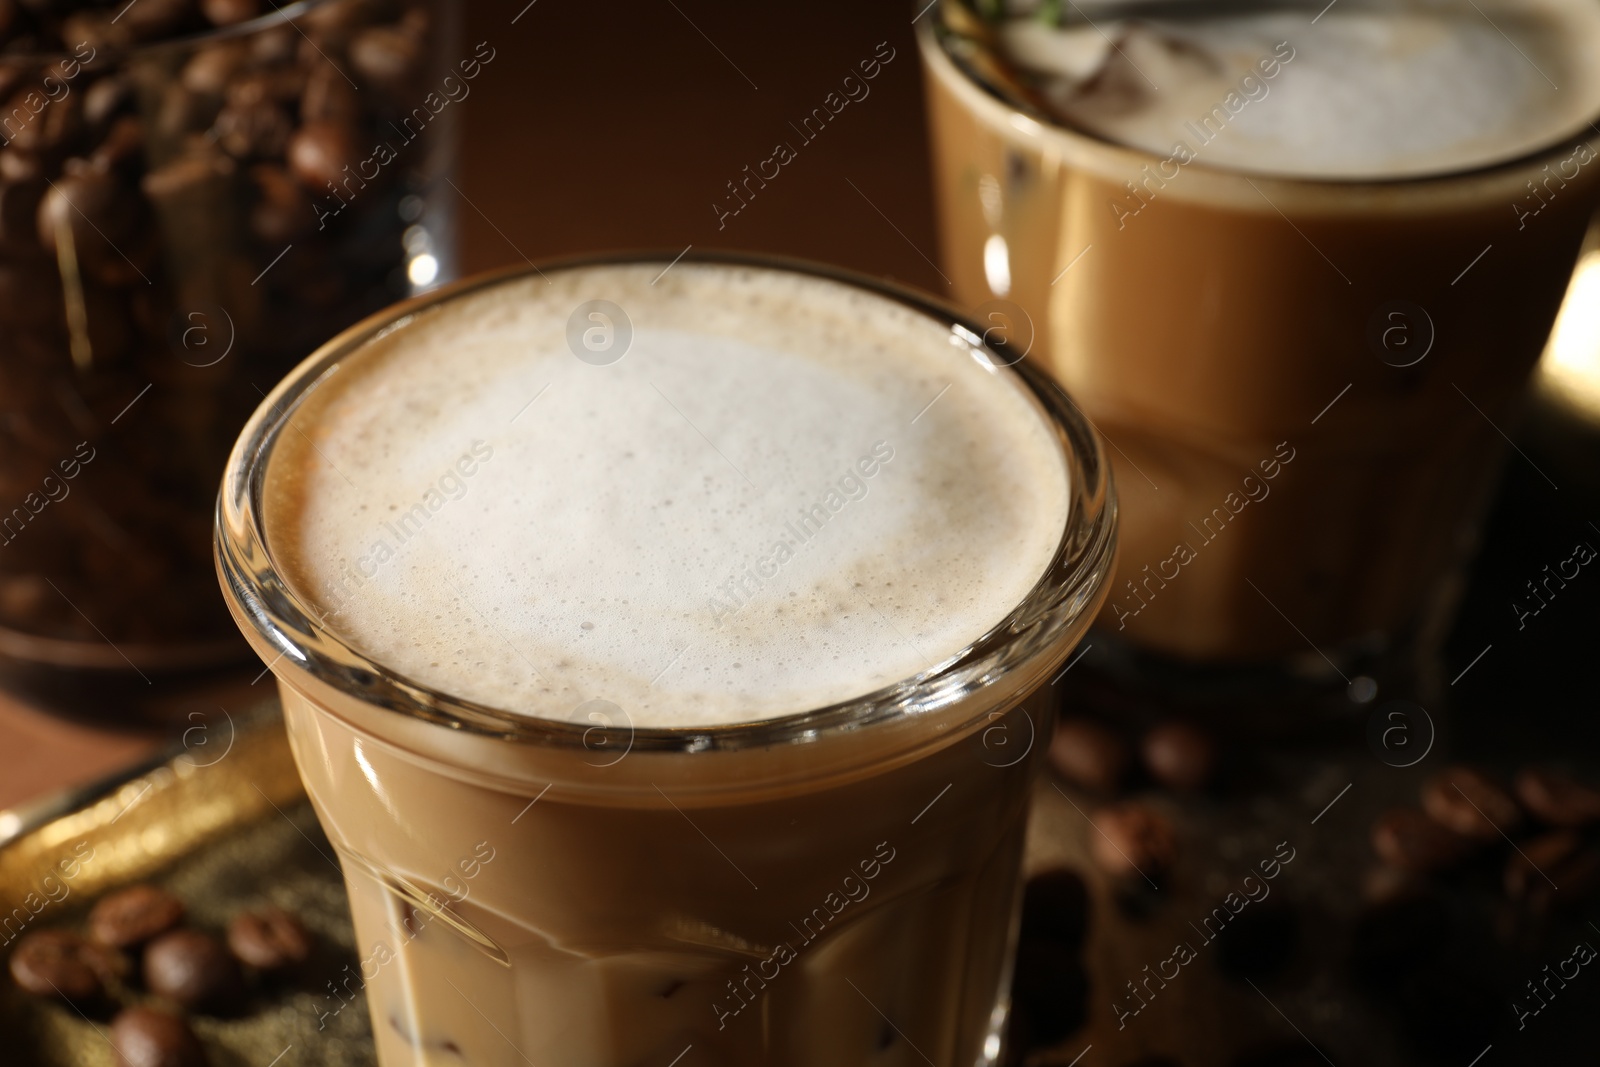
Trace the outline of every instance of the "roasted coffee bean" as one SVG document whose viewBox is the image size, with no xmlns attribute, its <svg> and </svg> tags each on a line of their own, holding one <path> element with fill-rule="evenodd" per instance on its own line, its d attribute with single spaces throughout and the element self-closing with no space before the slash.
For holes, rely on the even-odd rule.
<svg viewBox="0 0 1600 1067">
<path fill-rule="evenodd" d="M 18 10 L 17 0 L 0 0 L 0 39 L 11 31 L 17 22 Z"/>
<path fill-rule="evenodd" d="M 362 30 L 350 41 L 349 56 L 352 65 L 366 84 L 393 92 L 403 90 L 414 78 L 420 66 L 423 49 L 421 42 L 404 28 L 389 26 L 376 26 Z"/>
<path fill-rule="evenodd" d="M 294 59 L 299 43 L 302 39 L 292 25 L 282 25 L 259 31 L 250 36 L 251 56 L 257 64 L 268 65 L 287 63 Z"/>
<path fill-rule="evenodd" d="M 1372 827 L 1371 840 L 1375 852 L 1385 862 L 1408 871 L 1423 873 L 1444 869 L 1460 861 L 1471 851 L 1473 841 L 1447 828 L 1416 809 L 1394 809 L 1379 817 Z"/>
<path fill-rule="evenodd" d="M 1172 721 L 1158 725 L 1147 732 L 1143 739 L 1141 750 L 1145 766 L 1155 780 L 1170 788 L 1180 790 L 1198 790 L 1210 781 L 1216 762 L 1216 748 L 1210 736 L 1196 727 L 1182 722 Z"/>
<path fill-rule="evenodd" d="M 1515 783 L 1516 794 L 1528 811 L 1540 820 L 1556 826 L 1573 827 L 1582 826 L 1600 819 L 1600 791 L 1578 782 L 1571 778 L 1556 772 L 1537 769 L 1527 769 L 1518 774 Z"/>
<path fill-rule="evenodd" d="M 1027 881 L 1023 896 L 1020 939 L 1054 945 L 1071 954 L 1081 951 L 1087 930 L 1089 905 L 1087 890 L 1082 878 L 1075 872 L 1064 867 L 1038 873 Z"/>
<path fill-rule="evenodd" d="M 76 934 L 60 930 L 43 930 L 28 933 L 19 939 L 9 958 L 10 973 L 19 987 L 35 996 L 60 997 L 79 1004 L 95 1000 L 102 992 L 100 970 L 95 964 L 92 947 Z"/>
<path fill-rule="evenodd" d="M 215 25 L 226 26 L 250 20 L 262 14 L 261 0 L 201 0 L 201 9 L 206 18 Z"/>
<path fill-rule="evenodd" d="M 328 0 L 308 11 L 302 19 L 302 26 L 311 36 L 319 41 L 343 41 L 367 20 L 369 4 L 362 0 Z"/>
<path fill-rule="evenodd" d="M 229 948 L 240 961 L 264 971 L 278 970 L 304 961 L 309 957 L 312 945 L 309 933 L 299 919 L 283 909 L 269 906 L 258 911 L 241 913 L 229 925 L 227 935 Z"/>
<path fill-rule="evenodd" d="M 1480 839 L 1491 840 L 1515 829 L 1521 820 L 1521 813 L 1511 796 L 1481 773 L 1467 767 L 1453 767 L 1436 774 L 1424 784 L 1421 794 L 1423 809 L 1437 822 L 1462 835 Z"/>
<path fill-rule="evenodd" d="M 0 617 L 9 620 L 25 620 L 35 616 L 54 592 L 42 576 L 33 575 L 0 576 Z"/>
<path fill-rule="evenodd" d="M 292 122 L 282 108 L 271 102 L 265 101 L 249 106 L 226 105 L 217 116 L 213 129 L 222 148 L 238 159 L 277 157 L 283 154 L 293 130 Z"/>
<path fill-rule="evenodd" d="M 251 177 L 259 195 L 250 215 L 251 227 L 256 236 L 270 245 L 280 245 L 290 242 L 311 231 L 316 221 L 310 197 L 285 169 L 274 165 L 263 164 L 252 168 Z"/>
<path fill-rule="evenodd" d="M 103 63 L 109 61 L 111 57 L 126 51 L 133 44 L 134 38 L 130 23 L 115 18 L 115 11 L 80 11 L 66 17 L 61 24 L 60 37 L 76 54 L 89 54 L 87 50 L 92 49 L 96 59 Z"/>
<path fill-rule="evenodd" d="M 288 150 L 288 162 L 295 176 L 314 193 L 324 194 L 328 186 L 348 178 L 344 171 L 358 160 L 353 127 L 334 122 L 321 121 L 306 124 L 291 137 Z"/>
<path fill-rule="evenodd" d="M 192 929 L 177 929 L 161 935 L 145 948 L 143 970 L 145 983 L 152 993 L 169 998 L 188 1009 L 214 1012 L 227 1010 L 236 1004 L 242 992 L 242 978 L 237 964 L 224 945 L 212 935 Z"/>
<path fill-rule="evenodd" d="M 195 9 L 194 0 L 139 0 L 122 7 L 116 16 L 116 20 L 126 25 L 138 40 L 152 40 L 171 35 L 194 23 Z"/>
<path fill-rule="evenodd" d="M 186 1022 L 176 1015 L 146 1007 L 137 1007 L 122 1011 L 112 1020 L 110 1041 L 117 1054 L 119 1067 L 204 1067 L 207 1061 L 203 1048 Z"/>
<path fill-rule="evenodd" d="M 9 138 L 9 146 L 24 152 L 50 155 L 69 150 L 83 128 L 83 105 L 82 94 L 71 93 L 51 99 L 32 89 L 24 89 L 4 106 L 4 129 Z"/>
<path fill-rule="evenodd" d="M 296 66 L 269 70 L 252 71 L 234 79 L 228 87 L 226 96 L 229 104 L 244 107 L 273 103 L 283 104 L 297 101 L 304 91 L 308 78 L 306 72 Z"/>
<path fill-rule="evenodd" d="M 0 150 L 0 180 L 9 181 L 19 181 L 42 180 L 45 176 L 43 166 L 37 156 L 14 149 Z"/>
<path fill-rule="evenodd" d="M 301 102 L 301 120 L 307 124 L 327 122 L 353 127 L 361 116 L 361 104 L 355 87 L 331 64 L 322 64 L 310 69 Z"/>
<path fill-rule="evenodd" d="M 1119 878 L 1154 878 L 1169 868 L 1176 859 L 1177 847 L 1174 830 L 1166 817 L 1151 807 L 1138 802 L 1129 802 L 1100 809 L 1095 815 L 1088 840 L 1091 857 L 1107 874 Z"/>
<path fill-rule="evenodd" d="M 98 78 L 91 83 L 85 91 L 84 116 L 87 123 L 95 129 L 103 128 L 132 101 L 132 88 L 127 78 L 117 73 Z"/>
<path fill-rule="evenodd" d="M 119 948 L 134 947 L 170 930 L 183 920 L 185 909 L 182 901 L 172 894 L 156 886 L 142 884 L 127 887 L 103 897 L 90 911 L 88 921 L 91 936 L 100 943 Z"/>
<path fill-rule="evenodd" d="M 1125 773 L 1129 760 L 1128 748 L 1115 733 L 1091 719 L 1063 718 L 1057 726 L 1049 751 L 1049 760 L 1054 769 L 1072 784 L 1094 792 L 1111 793 L 1115 791 Z"/>
<path fill-rule="evenodd" d="M 180 78 L 182 86 L 190 92 L 220 97 L 227 91 L 230 79 L 248 63 L 250 57 L 248 46 L 240 41 L 223 41 L 200 48 L 185 65 Z"/>
</svg>

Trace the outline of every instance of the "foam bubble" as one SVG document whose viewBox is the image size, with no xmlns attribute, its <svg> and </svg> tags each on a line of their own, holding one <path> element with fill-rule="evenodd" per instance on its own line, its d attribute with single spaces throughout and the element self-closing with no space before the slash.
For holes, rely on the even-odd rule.
<svg viewBox="0 0 1600 1067">
<path fill-rule="evenodd" d="M 687 726 L 767 719 L 854 698 L 943 662 L 1000 622 L 1037 583 L 1057 547 L 1069 507 L 1068 473 L 1052 430 L 1012 376 L 983 367 L 943 324 L 883 297 L 830 281 L 775 270 L 679 264 L 652 286 L 658 267 L 598 266 L 512 280 L 424 312 L 347 359 L 309 395 L 279 439 L 268 469 L 267 532 L 274 556 L 293 587 L 329 615 L 326 626 L 379 663 L 437 690 L 519 713 L 575 721 L 597 700 L 617 705 L 635 725 Z M 589 347 L 617 341 L 622 325 L 612 313 L 571 324 L 575 308 L 605 300 L 626 316 L 626 353 L 598 360 Z"/>
<path fill-rule="evenodd" d="M 1386 179 L 1454 172 L 1500 163 L 1593 132 L 1588 125 L 1600 112 L 1600 67 L 1592 59 L 1600 44 L 1600 5 L 1584 0 L 1413 0 L 1376 6 L 1341 0 L 1312 21 L 1307 7 L 1200 19 L 1137 21 L 1057 30 L 1030 18 L 1010 21 L 1000 31 L 1004 49 L 1018 66 L 1042 77 L 1042 93 L 1062 119 L 1097 136 L 1168 157 L 1183 148 L 1202 164 L 1267 174 L 1338 179 Z"/>
</svg>

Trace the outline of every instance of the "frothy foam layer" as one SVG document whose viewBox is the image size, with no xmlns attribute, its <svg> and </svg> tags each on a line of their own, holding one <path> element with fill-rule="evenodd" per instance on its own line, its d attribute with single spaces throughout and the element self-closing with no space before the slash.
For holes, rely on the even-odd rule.
<svg viewBox="0 0 1600 1067">
<path fill-rule="evenodd" d="M 1003 23 L 998 37 L 1010 62 L 1037 80 L 1049 107 L 1068 123 L 1096 135 L 1175 160 L 1268 174 L 1339 179 L 1404 178 L 1466 170 L 1511 160 L 1568 139 L 1592 135 L 1589 124 L 1600 112 L 1600 5 L 1586 0 L 1424 0 L 1376 5 L 1342 0 L 1311 21 L 1321 4 L 1281 11 L 1195 19 L 1137 21 L 1057 28 L 1028 16 Z"/>
<path fill-rule="evenodd" d="M 1068 472 L 1052 427 L 1013 376 L 987 367 L 943 324 L 874 293 L 786 271 L 679 263 L 652 285 L 661 265 L 582 268 L 509 281 L 422 312 L 351 356 L 309 394 L 277 441 L 267 472 L 266 529 L 271 550 L 292 588 L 327 613 L 326 627 L 380 664 L 433 688 L 512 712 L 580 722 L 610 701 L 640 726 L 691 726 L 768 719 L 855 698 L 939 664 L 997 625 L 1035 586 L 1056 550 L 1069 512 Z M 574 310 L 591 300 L 612 301 L 628 318 L 592 319 Z"/>
</svg>

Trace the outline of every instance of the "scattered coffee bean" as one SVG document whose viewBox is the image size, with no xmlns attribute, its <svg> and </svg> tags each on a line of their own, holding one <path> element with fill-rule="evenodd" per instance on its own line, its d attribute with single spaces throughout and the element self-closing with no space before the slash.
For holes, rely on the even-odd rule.
<svg viewBox="0 0 1600 1067">
<path fill-rule="evenodd" d="M 10 973 L 20 988 L 37 996 L 60 997 L 76 1004 L 96 1000 L 102 992 L 100 971 L 95 963 L 91 946 L 78 935 L 63 930 L 43 930 L 28 933 L 19 940 L 9 959 Z"/>
<path fill-rule="evenodd" d="M 164 934 L 145 948 L 143 972 L 146 985 L 155 994 L 166 997 L 191 1010 L 218 1012 L 227 1010 L 236 1004 L 242 992 L 242 979 L 237 963 L 218 939 L 202 931 L 181 928 Z"/>
<path fill-rule="evenodd" d="M 1091 856 L 1106 873 L 1117 878 L 1155 878 L 1170 867 L 1177 857 L 1176 837 L 1170 822 L 1159 812 L 1142 803 L 1128 802 L 1100 809 L 1095 815 L 1088 840 Z"/>
<path fill-rule="evenodd" d="M 305 927 L 295 916 L 280 908 L 269 906 L 258 911 L 241 913 L 230 923 L 227 933 L 228 947 L 240 961 L 264 971 L 278 970 L 305 961 L 311 953 L 311 938 Z"/>
<path fill-rule="evenodd" d="M 261 0 L 201 0 L 201 9 L 206 18 L 215 25 L 224 26 L 240 23 L 259 16 L 262 11 Z"/>
<path fill-rule="evenodd" d="M 1464 836 L 1487 840 L 1495 839 L 1515 829 L 1521 820 L 1520 810 L 1509 794 L 1481 773 L 1467 767 L 1452 767 L 1432 776 L 1422 787 L 1421 799 L 1424 810 L 1442 825 Z"/>
<path fill-rule="evenodd" d="M 1375 853 L 1385 862 L 1406 871 L 1425 873 L 1444 869 L 1462 860 L 1471 850 L 1472 842 L 1416 809 L 1394 809 L 1381 816 L 1372 826 L 1371 839 Z"/>
<path fill-rule="evenodd" d="M 1210 736 L 1193 725 L 1174 721 L 1158 725 L 1145 734 L 1141 748 L 1144 764 L 1154 779 L 1170 788 L 1180 790 L 1199 790 L 1210 781 L 1216 762 L 1216 748 Z"/>
<path fill-rule="evenodd" d="M 1554 826 L 1576 827 L 1600 820 L 1600 791 L 1585 785 L 1557 772 L 1530 768 L 1521 772 L 1517 777 L 1514 785 L 1518 799 L 1537 818 Z"/>
<path fill-rule="evenodd" d="M 1055 770 L 1071 783 L 1094 792 L 1110 794 L 1115 791 L 1125 773 L 1129 760 L 1128 748 L 1117 735 L 1094 721 L 1082 718 L 1063 718 L 1057 726 L 1049 751 L 1049 759 Z"/>
<path fill-rule="evenodd" d="M 111 1022 L 110 1041 L 116 1051 L 119 1067 L 204 1067 L 207 1061 L 203 1048 L 185 1021 L 176 1015 L 146 1007 L 137 1007 L 122 1011 Z"/>
<path fill-rule="evenodd" d="M 1087 889 L 1081 877 L 1070 869 L 1059 868 L 1038 873 L 1028 880 L 1024 890 L 1021 917 L 1020 940 L 1052 944 L 1072 954 L 1082 950 L 1088 923 L 1089 905 Z"/>
<path fill-rule="evenodd" d="M 117 948 L 130 948 L 143 943 L 175 927 L 184 918 L 185 906 L 176 896 L 156 886 L 142 884 L 127 887 L 109 894 L 96 903 L 89 913 L 88 924 L 91 936 L 100 943 Z"/>
</svg>

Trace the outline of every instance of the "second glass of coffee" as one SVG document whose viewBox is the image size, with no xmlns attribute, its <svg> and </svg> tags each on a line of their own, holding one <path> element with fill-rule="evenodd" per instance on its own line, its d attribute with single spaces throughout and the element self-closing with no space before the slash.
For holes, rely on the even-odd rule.
<svg viewBox="0 0 1600 1067">
<path fill-rule="evenodd" d="M 219 567 L 235 618 L 278 676 L 295 754 L 320 819 L 343 862 L 382 1064 L 892 1065 L 989 1063 L 998 1055 L 1029 791 L 1051 724 L 1041 692 L 1098 610 L 1112 563 L 1115 506 L 1094 435 L 1045 375 L 1003 366 L 975 329 L 916 299 L 808 271 L 740 263 L 585 264 L 490 278 L 409 304 L 349 332 L 303 365 L 263 404 L 234 452 L 220 510 Z"/>
<path fill-rule="evenodd" d="M 1286 668 L 1341 684 L 1360 671 L 1408 673 L 1445 634 L 1520 396 L 1553 322 L 1600 189 L 1593 122 L 1600 116 L 1600 7 L 1580 0 L 1367 3 L 1252 5 L 1156 5 L 1150 17 L 1082 23 L 1069 5 L 946 3 L 919 24 L 929 95 L 944 264 L 959 299 L 1054 370 L 1107 438 L 1124 502 L 1122 561 L 1102 618 L 1108 635 L 1164 664 Z"/>
</svg>

